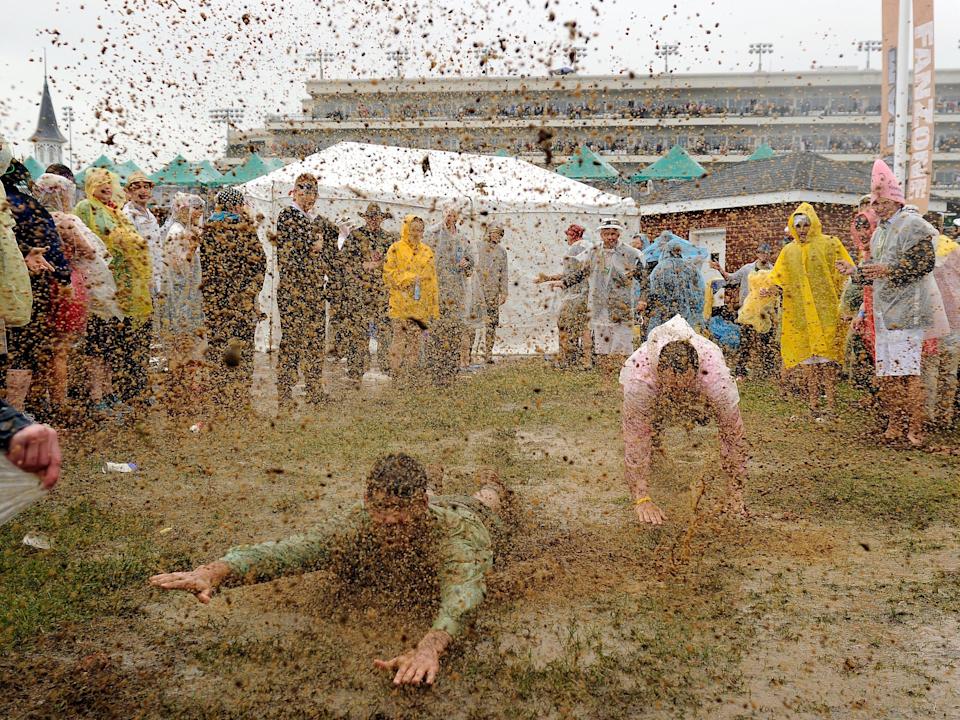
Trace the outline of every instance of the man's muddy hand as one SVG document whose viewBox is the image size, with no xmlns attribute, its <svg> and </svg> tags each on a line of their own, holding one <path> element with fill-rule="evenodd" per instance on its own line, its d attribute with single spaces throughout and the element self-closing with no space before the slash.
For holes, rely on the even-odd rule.
<svg viewBox="0 0 960 720">
<path fill-rule="evenodd" d="M 167 590 L 179 590 L 193 593 L 198 601 L 204 604 L 208 604 L 217 588 L 229 574 L 229 568 L 225 563 L 215 562 L 188 572 L 182 572 L 164 573 L 152 576 L 148 581 L 152 586 Z"/>
<path fill-rule="evenodd" d="M 391 672 L 396 671 L 392 682 L 396 685 L 412 684 L 417 685 L 423 684 L 432 685 L 439 670 L 439 653 L 429 646 L 410 650 L 403 654 L 386 661 L 378 659 L 374 660 L 374 666 Z"/>
</svg>

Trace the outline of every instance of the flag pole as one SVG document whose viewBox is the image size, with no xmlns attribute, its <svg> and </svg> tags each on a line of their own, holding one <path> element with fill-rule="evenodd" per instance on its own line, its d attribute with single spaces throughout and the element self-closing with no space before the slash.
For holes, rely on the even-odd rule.
<svg viewBox="0 0 960 720">
<path fill-rule="evenodd" d="M 910 36 L 911 0 L 900 0 L 899 5 L 897 54 L 896 65 L 895 113 L 894 122 L 894 173 L 902 186 L 906 188 L 907 172 L 907 132 L 908 110 L 908 93 L 910 69 Z"/>
</svg>

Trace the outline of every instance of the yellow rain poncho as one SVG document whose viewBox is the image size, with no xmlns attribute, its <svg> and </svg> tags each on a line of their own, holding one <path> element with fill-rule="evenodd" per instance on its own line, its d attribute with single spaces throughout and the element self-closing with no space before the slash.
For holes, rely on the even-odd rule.
<svg viewBox="0 0 960 720">
<path fill-rule="evenodd" d="M 74 213 L 103 241 L 112 257 L 111 268 L 117 287 L 116 300 L 125 317 L 131 318 L 135 324 L 141 324 L 149 318 L 152 312 L 150 289 L 152 278 L 152 265 L 146 241 L 140 237 L 129 220 L 120 210 L 122 192 L 116 175 L 102 168 L 94 168 L 87 173 L 84 185 L 86 198 L 76 205 Z M 107 204 L 95 198 L 94 191 L 106 184 L 112 185 L 114 202 Z"/>
<path fill-rule="evenodd" d="M 824 235 L 821 222 L 810 203 L 801 203 L 789 219 L 788 227 L 793 240 L 783 248 L 771 273 L 770 281 L 782 289 L 782 330 L 781 349 L 784 365 L 790 368 L 814 356 L 818 356 L 838 362 L 842 362 L 842 342 L 845 335 L 840 326 L 839 299 L 846 278 L 837 271 L 835 263 L 840 260 L 852 262 L 850 255 L 837 237 Z M 793 218 L 799 213 L 806 215 L 810 221 L 806 242 L 800 242 Z"/>
<path fill-rule="evenodd" d="M 392 244 L 387 253 L 383 271 L 384 282 L 389 291 L 389 317 L 393 319 L 413 319 L 425 324 L 439 316 L 439 307 L 438 284 L 433 251 L 421 241 L 414 250 L 409 240 L 410 226 L 415 216 L 410 214 L 404 219 L 400 239 Z"/>
<path fill-rule="evenodd" d="M 945 257 L 949 255 L 960 246 L 957 242 L 951 239 L 945 235 L 941 234 L 935 241 L 935 253 L 937 258 Z"/>
<path fill-rule="evenodd" d="M 775 287 L 772 277 L 773 269 L 769 270 L 755 270 L 748 275 L 749 291 L 738 313 L 737 320 L 742 325 L 748 325 L 752 327 L 759 333 L 764 334 L 770 331 L 776 318 L 778 300 L 776 296 L 765 297 L 761 296 L 761 291 Z"/>
</svg>

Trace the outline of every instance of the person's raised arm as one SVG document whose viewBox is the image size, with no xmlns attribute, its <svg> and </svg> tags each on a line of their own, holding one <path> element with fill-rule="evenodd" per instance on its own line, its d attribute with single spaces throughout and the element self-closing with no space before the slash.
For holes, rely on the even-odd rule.
<svg viewBox="0 0 960 720">
<path fill-rule="evenodd" d="M 728 273 L 718 261 L 710 260 L 709 266 L 720 273 L 724 280 L 732 284 L 739 284 L 740 280 L 736 279 L 739 271 L 732 274 Z"/>
</svg>

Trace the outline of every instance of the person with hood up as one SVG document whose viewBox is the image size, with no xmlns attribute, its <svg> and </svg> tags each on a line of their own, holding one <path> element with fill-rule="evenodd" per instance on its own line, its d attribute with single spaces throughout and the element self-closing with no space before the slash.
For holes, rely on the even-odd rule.
<svg viewBox="0 0 960 720">
<path fill-rule="evenodd" d="M 71 212 L 74 199 L 74 184 L 66 178 L 49 173 L 45 173 L 38 178 L 35 186 L 37 199 L 51 215 L 61 239 L 62 250 L 71 267 L 71 285 L 69 294 L 53 293 L 51 300 L 50 322 L 52 357 L 49 382 L 49 395 L 54 417 L 67 423 L 71 408 L 67 405 L 68 364 L 71 352 L 85 333 L 90 303 L 90 281 L 86 278 L 81 262 L 95 260 L 97 244 L 90 242 L 88 238 L 96 236 Z"/>
<path fill-rule="evenodd" d="M 205 335 L 206 321 L 203 309 L 202 280 L 202 268 L 198 250 L 201 238 L 204 202 L 200 196 L 179 192 L 171 200 L 169 212 L 170 225 L 166 225 L 161 241 L 163 246 L 160 292 L 164 299 L 159 312 L 159 335 L 167 350 L 168 370 L 168 411 L 181 410 L 196 404 L 198 390 L 197 377 Z"/>
<path fill-rule="evenodd" d="M 395 382 L 410 382 L 419 364 L 421 342 L 424 332 L 440 315 L 437 273 L 432 250 L 423 241 L 425 224 L 421 217 L 410 214 L 403 221 L 400 239 L 392 244 L 388 250 L 383 269 L 383 281 L 389 293 L 389 316 L 392 322 L 391 369 Z"/>
<path fill-rule="evenodd" d="M 110 266 L 116 286 L 116 301 L 124 318 L 109 320 L 95 316 L 89 320 L 87 332 L 87 353 L 91 360 L 91 396 L 97 411 L 107 413 L 123 413 L 128 411 L 127 403 L 142 399 L 147 389 L 150 338 L 153 308 L 151 295 L 152 265 L 148 247 L 129 220 L 120 210 L 122 194 L 117 176 L 104 168 L 94 168 L 86 173 L 84 184 L 86 198 L 76 205 L 73 212 L 103 243 L 112 258 Z"/>
<path fill-rule="evenodd" d="M 625 450 L 625 479 L 631 494 L 636 515 L 641 523 L 662 524 L 666 514 L 650 499 L 649 488 L 652 450 L 657 432 L 667 421 L 702 422 L 711 417 L 717 421 L 723 470 L 728 478 L 729 500 L 734 511 L 744 516 L 743 488 L 746 477 L 747 445 L 739 405 L 739 393 L 719 347 L 697 333 L 685 319 L 677 315 L 650 332 L 648 338 L 624 364 L 620 373 L 620 383 L 623 388 L 622 424 Z"/>
<path fill-rule="evenodd" d="M 29 323 L 32 312 L 33 298 L 29 271 L 25 262 L 14 231 L 15 221 L 6 198 L 4 186 L 0 183 L 0 355 L 6 360 L 7 353 L 7 329 L 24 326 Z M 29 386 L 30 370 L 7 370 L 5 381 L 7 398 L 22 410 Z M 0 176 L 4 175 L 12 160 L 10 144 L 0 135 Z M 18 384 L 17 372 L 20 376 Z"/>
<path fill-rule="evenodd" d="M 426 236 L 433 245 L 439 293 L 439 317 L 431 329 L 428 346 L 429 363 L 435 384 L 443 386 L 450 383 L 456 375 L 462 361 L 464 345 L 468 350 L 472 342 L 472 333 L 468 333 L 467 322 L 469 313 L 468 302 L 468 279 L 474 271 L 474 263 L 468 241 L 460 232 L 459 226 L 462 221 L 462 212 L 460 204 L 451 204 L 445 208 L 442 221 L 427 229 Z"/>
<path fill-rule="evenodd" d="M 253 377 L 255 331 L 262 314 L 258 299 L 263 287 L 266 268 L 266 257 L 250 212 L 244 203 L 243 193 L 234 188 L 227 188 L 217 193 L 215 210 L 203 228 L 199 250 L 202 273 L 203 311 L 209 327 L 208 355 L 212 366 L 213 400 L 216 405 L 232 410 L 250 409 L 250 392 Z"/>
<path fill-rule="evenodd" d="M 823 234 L 821 222 L 812 205 L 804 201 L 789 217 L 788 226 L 792 240 L 781 251 L 772 271 L 771 280 L 782 294 L 782 316 L 781 353 L 784 365 L 787 370 L 799 365 L 803 367 L 811 412 L 819 414 L 821 394 L 825 396 L 827 412 L 835 413 L 835 394 L 839 365 L 842 361 L 844 333 L 841 328 L 839 301 L 845 279 L 837 268 L 838 261 L 851 262 L 850 256 L 838 237 Z M 761 292 L 766 297 L 777 292 L 773 287 Z"/>
<path fill-rule="evenodd" d="M 695 329 L 699 330 L 703 323 L 703 316 L 706 297 L 703 278 L 694 261 L 682 258 L 682 246 L 674 239 L 667 243 L 665 250 L 658 263 L 650 275 L 649 284 L 649 300 L 650 312 L 648 332 L 676 315 L 680 315 Z"/>
<path fill-rule="evenodd" d="M 873 235 L 879 223 L 879 219 L 871 204 L 872 196 L 868 195 L 861 199 L 858 209 L 851 224 L 851 237 L 856 247 L 858 264 L 862 264 L 870 261 L 870 243 Z M 859 334 L 860 332 L 872 362 L 875 356 L 875 328 L 873 316 L 873 288 L 869 285 L 864 285 L 861 312 L 856 323 Z"/>
<path fill-rule="evenodd" d="M 869 261 L 856 268 L 849 259 L 837 264 L 838 269 L 863 284 L 872 284 L 876 372 L 879 379 L 881 400 L 886 411 L 887 423 L 884 439 L 892 443 L 904 438 L 904 421 L 907 425 L 906 439 L 913 447 L 923 444 L 924 398 L 921 377 L 921 355 L 924 341 L 949 331 L 949 327 L 939 328 L 938 318 L 945 323 L 942 299 L 933 274 L 936 262 L 935 243 L 938 233 L 914 208 L 905 206 L 905 198 L 899 182 L 884 161 L 878 159 L 874 164 L 871 180 L 872 207 L 880 222 L 871 239 Z"/>
<path fill-rule="evenodd" d="M 598 227 L 601 243 L 591 250 L 586 269 L 589 279 L 589 291 L 588 302 L 594 349 L 597 355 L 602 357 L 605 365 L 619 366 L 624 358 L 633 352 L 633 329 L 635 313 L 642 312 L 647 306 L 648 280 L 642 254 L 622 241 L 623 225 L 616 218 L 606 218 Z M 641 286 L 639 294 L 635 295 L 634 288 L 635 281 Z"/>
<path fill-rule="evenodd" d="M 938 367 L 932 383 L 933 387 L 928 389 L 928 416 L 933 423 L 941 427 L 950 428 L 954 422 L 960 360 L 960 244 L 943 234 L 937 238 L 934 277 L 941 295 L 946 315 L 950 329 L 950 333 L 938 339 Z"/>
<path fill-rule="evenodd" d="M 104 243 L 72 212 L 76 187 L 73 181 L 64 175 L 47 172 L 39 178 L 36 185 L 39 199 L 51 214 L 63 244 L 64 251 L 71 264 L 73 281 L 73 295 L 70 302 L 63 305 L 57 321 L 60 336 L 56 347 L 51 395 L 54 403 L 66 408 L 68 352 L 74 338 L 87 329 L 90 323 L 88 317 L 109 321 L 124 317 L 116 301 L 116 284 L 110 268 L 111 257 Z M 102 388 L 94 401 L 102 402 Z M 85 302 L 82 307 L 77 307 L 77 299 Z M 75 324 L 70 333 L 69 326 Z"/>
<path fill-rule="evenodd" d="M 9 400 L 19 409 L 25 406 L 33 381 L 50 369 L 53 355 L 53 341 L 55 333 L 51 328 L 53 305 L 56 298 L 68 299 L 71 289 L 71 271 L 69 263 L 62 251 L 61 241 L 52 217 L 32 194 L 30 173 L 22 163 L 12 159 L 7 161 L 7 169 L 0 178 L 15 225 L 13 231 L 23 259 L 30 274 L 32 301 L 31 317 L 28 323 L 8 329 L 11 368 L 7 373 L 7 392 Z"/>
<path fill-rule="evenodd" d="M 592 335 L 589 323 L 588 299 L 589 285 L 585 265 L 589 259 L 590 244 L 584 237 L 585 227 L 573 223 L 564 231 L 568 248 L 563 256 L 563 271 L 555 275 L 539 274 L 536 283 L 549 282 L 563 291 L 557 321 L 559 344 L 557 364 L 560 368 L 571 367 L 579 355 L 583 369 L 591 369 L 593 361 Z"/>
</svg>

